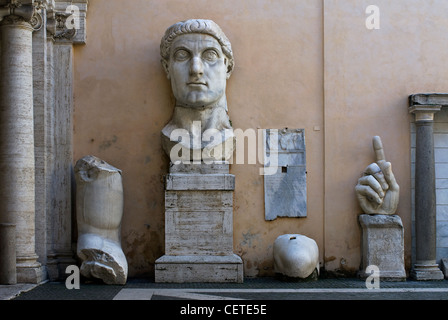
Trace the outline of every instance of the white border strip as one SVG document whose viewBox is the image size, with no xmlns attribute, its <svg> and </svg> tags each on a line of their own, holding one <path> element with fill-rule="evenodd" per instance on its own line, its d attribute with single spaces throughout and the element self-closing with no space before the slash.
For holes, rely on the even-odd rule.
<svg viewBox="0 0 448 320">
<path fill-rule="evenodd" d="M 377 289 L 355 288 L 314 288 L 312 289 L 180 289 L 183 291 L 190 292 L 213 293 L 373 293 L 385 293 L 389 292 L 393 293 L 398 292 L 448 292 L 448 288 L 391 288 Z"/>
</svg>

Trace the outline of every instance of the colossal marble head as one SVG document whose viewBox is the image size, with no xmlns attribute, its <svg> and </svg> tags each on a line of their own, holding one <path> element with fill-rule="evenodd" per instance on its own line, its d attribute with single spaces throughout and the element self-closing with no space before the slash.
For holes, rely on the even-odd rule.
<svg viewBox="0 0 448 320">
<path fill-rule="evenodd" d="M 170 52 L 172 44 L 176 37 L 186 34 L 205 34 L 214 37 L 219 43 L 223 52 L 229 60 L 229 74 L 233 70 L 234 62 L 233 54 L 230 42 L 219 26 L 211 20 L 199 19 L 191 19 L 186 21 L 178 22 L 167 29 L 163 38 L 162 39 L 160 47 L 160 52 L 162 59 L 167 63 L 170 59 Z"/>
<path fill-rule="evenodd" d="M 168 28 L 161 42 L 160 49 L 162 60 L 162 64 L 171 82 L 173 92 L 178 102 L 187 104 L 200 105 L 200 102 L 194 102 L 196 96 L 201 96 L 200 91 L 204 96 L 208 95 L 209 102 L 225 89 L 226 80 L 230 77 L 234 67 L 234 60 L 231 45 L 228 39 L 219 26 L 211 20 L 195 19 L 185 21 L 179 22 Z M 188 93 L 197 92 L 191 96 L 188 100 Z"/>
<path fill-rule="evenodd" d="M 171 88 L 176 101 L 174 113 L 170 122 L 162 131 L 164 139 L 164 149 L 169 155 L 174 144 L 181 144 L 190 151 L 194 149 L 212 149 L 229 139 L 228 132 L 224 135 L 225 130 L 231 130 L 230 124 L 227 113 L 226 84 L 234 68 L 234 59 L 230 42 L 221 29 L 216 23 L 210 20 L 198 19 L 192 19 L 176 23 L 168 28 L 161 42 L 160 49 L 163 67 L 171 84 Z M 206 130 L 216 130 L 222 136 L 211 141 L 203 141 L 195 146 L 193 142 L 197 141 L 198 135 L 202 136 Z M 215 158 L 219 160 L 227 160 L 230 148 L 221 152 L 208 152 L 207 158 Z M 173 133 L 177 134 L 176 128 L 184 130 L 190 138 L 180 142 Z M 221 154 L 215 157 L 214 154 Z"/>
</svg>

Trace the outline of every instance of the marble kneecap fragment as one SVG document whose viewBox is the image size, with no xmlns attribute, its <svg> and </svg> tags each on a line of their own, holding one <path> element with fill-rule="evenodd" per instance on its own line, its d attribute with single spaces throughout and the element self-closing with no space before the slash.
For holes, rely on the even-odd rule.
<svg viewBox="0 0 448 320">
<path fill-rule="evenodd" d="M 77 256 L 83 261 L 80 269 L 82 275 L 88 278 L 100 278 L 107 284 L 126 284 L 128 269 L 127 261 L 121 246 L 121 224 L 123 213 L 123 191 L 121 171 L 95 156 L 86 156 L 79 160 L 75 165 L 76 191 L 76 203 L 78 231 Z"/>
</svg>

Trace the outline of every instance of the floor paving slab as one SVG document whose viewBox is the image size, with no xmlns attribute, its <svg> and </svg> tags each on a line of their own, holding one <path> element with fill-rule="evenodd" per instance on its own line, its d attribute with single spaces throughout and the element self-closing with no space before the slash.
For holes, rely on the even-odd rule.
<svg viewBox="0 0 448 320">
<path fill-rule="evenodd" d="M 261 300 L 361 300 L 448 300 L 448 280 L 436 281 L 430 281 L 380 282 L 378 289 L 368 289 L 364 280 L 348 278 L 320 279 L 316 281 L 300 282 L 288 282 L 273 278 L 246 278 L 244 283 L 225 283 L 221 284 L 211 283 L 185 283 L 181 284 L 163 283 L 155 283 L 153 279 L 129 279 L 125 285 L 107 285 L 97 282 L 82 282 L 79 289 L 67 289 L 64 282 L 48 282 L 37 286 L 19 285 L 9 288 L 9 286 L 0 286 L 0 296 L 4 300 L 12 299 L 17 300 L 158 300 L 162 299 L 175 300 L 187 299 L 192 300 L 224 300 L 228 299 Z"/>
<path fill-rule="evenodd" d="M 336 278 L 305 282 L 292 282 L 282 281 L 277 278 L 246 278 L 242 284 L 232 283 L 217 284 L 213 283 L 185 283 L 181 284 L 155 283 L 153 279 L 129 279 L 125 285 L 108 285 L 98 282 L 81 282 L 80 289 L 67 289 L 64 282 L 49 282 L 31 287 L 27 285 L 11 287 L 0 286 L 0 297 L 8 301 L 0 302 L 0 308 L 14 312 L 20 311 L 21 315 L 28 313 L 33 316 L 38 308 L 51 310 L 56 306 L 59 311 L 55 316 L 83 314 L 88 313 L 88 318 L 114 316 L 128 309 L 131 316 L 156 314 L 168 319 L 198 318 L 225 319 L 277 319 L 295 314 L 300 310 L 313 310 L 321 317 L 339 315 L 349 318 L 357 318 L 361 315 L 375 315 L 382 310 L 387 310 L 388 315 L 404 318 L 412 315 L 417 310 L 423 309 L 428 317 L 439 317 L 441 312 L 445 312 L 448 298 L 448 280 L 432 281 L 380 282 L 380 289 L 367 289 L 365 281 L 358 279 Z M 258 311 L 265 310 L 265 314 L 253 314 Z"/>
</svg>

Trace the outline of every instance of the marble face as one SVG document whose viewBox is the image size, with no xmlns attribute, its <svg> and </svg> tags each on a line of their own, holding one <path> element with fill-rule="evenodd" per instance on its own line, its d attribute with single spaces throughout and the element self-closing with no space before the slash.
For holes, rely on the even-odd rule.
<svg viewBox="0 0 448 320">
<path fill-rule="evenodd" d="M 235 148 L 235 138 L 227 111 L 226 84 L 234 68 L 234 61 L 230 43 L 218 25 L 211 20 L 197 19 L 191 19 L 176 23 L 167 29 L 161 43 L 160 49 L 162 65 L 171 84 L 171 89 L 176 101 L 172 118 L 162 130 L 162 147 L 172 163 L 198 161 L 208 162 L 229 160 Z"/>
<path fill-rule="evenodd" d="M 214 37 L 206 34 L 200 34 L 192 33 L 178 36 L 173 42 L 171 47 L 170 58 L 165 67 L 169 78 L 171 82 L 172 90 L 177 102 L 177 104 L 194 108 L 201 108 L 217 104 L 225 95 L 226 85 L 226 81 L 228 77 L 228 60 L 222 51 L 221 45 Z"/>
</svg>

